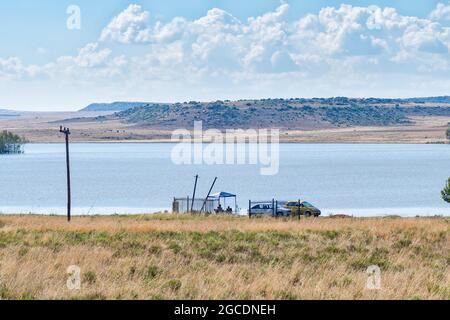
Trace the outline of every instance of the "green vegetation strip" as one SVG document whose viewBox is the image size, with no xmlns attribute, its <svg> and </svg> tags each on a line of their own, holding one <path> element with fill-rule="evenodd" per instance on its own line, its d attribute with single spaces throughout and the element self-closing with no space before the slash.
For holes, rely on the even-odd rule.
<svg viewBox="0 0 450 320">
<path fill-rule="evenodd" d="M 443 257 L 440 248 L 444 248 L 449 235 L 445 232 L 431 233 L 407 230 L 401 231 L 390 237 L 389 241 L 384 241 L 369 233 L 361 231 L 340 230 L 289 232 L 272 231 L 264 232 L 241 232 L 236 230 L 220 232 L 212 231 L 204 233 L 198 232 L 183 232 L 157 231 L 144 233 L 126 232 L 113 233 L 92 231 L 86 232 L 56 231 L 33 231 L 20 230 L 13 232 L 0 232 L 0 250 L 8 247 L 21 246 L 20 254 L 25 254 L 29 248 L 44 247 L 57 252 L 68 246 L 77 246 L 100 247 L 112 250 L 114 258 L 149 255 L 159 255 L 164 251 L 168 251 L 189 261 L 199 259 L 221 263 L 237 264 L 244 263 L 254 263 L 266 265 L 280 265 L 290 266 L 296 261 L 309 264 L 323 264 L 331 261 L 348 262 L 348 267 L 355 270 L 362 270 L 373 264 L 380 266 L 385 270 L 403 270 L 402 266 L 391 261 L 389 256 L 396 255 L 405 250 L 415 257 L 420 257 L 431 261 Z M 450 264 L 450 254 L 447 253 L 446 262 Z M 348 242 L 352 237 L 355 241 Z"/>
</svg>

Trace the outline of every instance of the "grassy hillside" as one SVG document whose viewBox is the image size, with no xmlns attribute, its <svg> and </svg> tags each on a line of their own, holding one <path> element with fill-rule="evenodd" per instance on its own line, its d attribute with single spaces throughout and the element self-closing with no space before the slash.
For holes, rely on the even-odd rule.
<svg viewBox="0 0 450 320">
<path fill-rule="evenodd" d="M 304 129 L 320 127 L 383 126 L 407 124 L 411 123 L 410 116 L 450 116 L 450 104 L 430 104 L 428 100 L 413 102 L 404 100 L 331 98 L 332 99 L 275 99 L 228 101 L 219 101 L 207 103 L 194 102 L 170 104 L 149 104 L 125 110 L 108 117 L 98 117 L 97 120 L 115 119 L 128 123 L 139 124 L 157 128 L 191 127 L 194 121 L 203 121 L 205 127 L 216 128 L 262 128 L 275 127 L 291 129 Z"/>
<path fill-rule="evenodd" d="M 448 218 L 409 218 L 335 219 L 327 218 L 296 220 L 254 219 L 231 217 L 214 217 L 157 215 L 153 216 L 109 217 L 76 217 L 69 225 L 63 217 L 13 216 L 0 216 L 0 299 L 135 299 L 314 299 L 450 299 L 450 231 Z M 82 286 L 80 291 L 71 291 L 66 288 L 67 267 L 71 265 L 78 265 L 81 269 Z M 372 264 L 381 267 L 381 290 L 366 290 L 366 268 Z"/>
</svg>

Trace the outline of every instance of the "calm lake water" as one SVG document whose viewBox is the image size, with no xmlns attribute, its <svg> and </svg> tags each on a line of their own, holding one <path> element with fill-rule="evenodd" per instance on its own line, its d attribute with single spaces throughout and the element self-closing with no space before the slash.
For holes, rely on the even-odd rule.
<svg viewBox="0 0 450 320">
<path fill-rule="evenodd" d="M 259 165 L 174 165 L 170 158 L 173 144 L 112 144 L 71 144 L 71 151 L 73 208 L 75 214 L 100 214 L 153 212 L 170 208 L 173 196 L 191 196 L 195 174 L 200 174 L 198 195 L 205 196 L 214 177 L 219 177 L 213 192 L 226 191 L 238 194 L 238 205 L 245 210 L 249 200 L 263 200 L 267 199 L 294 200 L 299 198 L 310 202 L 321 208 L 324 214 L 343 213 L 364 216 L 395 214 L 407 216 L 416 215 L 450 215 L 450 206 L 441 200 L 440 192 L 450 174 L 450 145 L 381 145 L 359 144 L 280 144 L 280 172 L 273 176 L 261 176 Z M 64 214 L 66 202 L 65 150 L 64 144 L 30 144 L 25 146 L 25 154 L 0 156 L 0 213 L 43 213 Z"/>
</svg>

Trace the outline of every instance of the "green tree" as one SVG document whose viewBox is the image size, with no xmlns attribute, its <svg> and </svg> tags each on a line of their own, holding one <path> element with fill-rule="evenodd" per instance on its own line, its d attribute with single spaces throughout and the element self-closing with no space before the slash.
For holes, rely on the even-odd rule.
<svg viewBox="0 0 450 320">
<path fill-rule="evenodd" d="M 449 177 L 446 185 L 442 191 L 441 193 L 442 195 L 443 200 L 449 203 L 450 203 L 450 179 Z"/>
<path fill-rule="evenodd" d="M 0 132 L 0 154 L 15 153 L 22 153 L 22 147 L 25 142 L 25 140 L 19 136 L 5 130 L 2 132 Z"/>
</svg>

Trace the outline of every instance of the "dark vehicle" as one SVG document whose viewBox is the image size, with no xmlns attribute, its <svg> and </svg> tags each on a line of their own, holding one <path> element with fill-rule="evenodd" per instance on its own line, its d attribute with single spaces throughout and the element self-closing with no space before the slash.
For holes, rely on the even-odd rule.
<svg viewBox="0 0 450 320">
<path fill-rule="evenodd" d="M 311 217 L 312 216 L 317 217 L 321 215 L 321 211 L 316 207 L 310 203 L 305 201 L 300 203 L 298 202 L 300 201 L 289 201 L 284 204 L 284 208 L 288 209 L 292 212 L 291 213 L 292 216 L 296 216 L 303 215 L 307 217 Z"/>
</svg>

